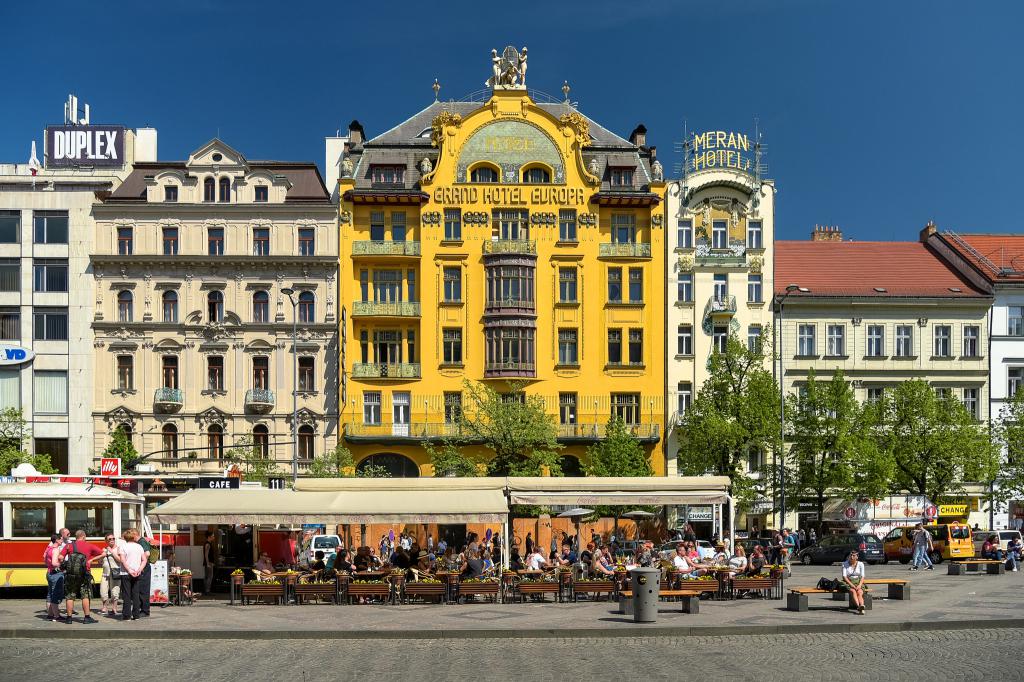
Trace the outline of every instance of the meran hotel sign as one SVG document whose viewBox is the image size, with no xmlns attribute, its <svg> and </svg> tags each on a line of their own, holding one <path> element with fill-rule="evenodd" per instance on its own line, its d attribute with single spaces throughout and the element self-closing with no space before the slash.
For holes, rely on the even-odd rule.
<svg viewBox="0 0 1024 682">
<path fill-rule="evenodd" d="M 730 168 L 746 172 L 751 171 L 753 161 L 749 155 L 752 146 L 747 135 L 737 133 L 721 131 L 709 131 L 693 135 L 689 167 L 691 172 L 715 168 Z"/>
<path fill-rule="evenodd" d="M 481 203 L 507 205 L 583 205 L 587 203 L 585 188 L 561 187 L 535 187 L 511 186 L 479 187 L 471 186 L 469 187 L 437 187 L 432 194 L 434 203 L 442 205 L 460 205 Z"/>
</svg>

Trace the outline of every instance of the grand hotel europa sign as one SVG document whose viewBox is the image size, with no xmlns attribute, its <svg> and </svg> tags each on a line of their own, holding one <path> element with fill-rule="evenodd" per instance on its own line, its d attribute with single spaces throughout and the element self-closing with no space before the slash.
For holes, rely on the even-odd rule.
<svg viewBox="0 0 1024 682">
<path fill-rule="evenodd" d="M 739 133 L 722 131 L 708 131 L 701 133 L 694 133 L 689 140 L 688 157 L 686 162 L 688 172 L 694 172 L 715 168 L 734 169 L 749 173 L 753 171 L 755 144 L 748 135 Z"/>
</svg>

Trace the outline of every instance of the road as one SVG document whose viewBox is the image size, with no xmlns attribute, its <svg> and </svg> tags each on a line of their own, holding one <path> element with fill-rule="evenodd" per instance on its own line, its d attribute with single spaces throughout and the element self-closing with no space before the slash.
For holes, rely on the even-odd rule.
<svg viewBox="0 0 1024 682">
<path fill-rule="evenodd" d="M 1024 629 L 989 629 L 903 633 L 868 633 L 765 636 L 626 637 L 517 639 L 218 640 L 165 642 L 116 638 L 108 641 L 21 639 L 0 640 L 0 680 L 24 682 L 54 679 L 57 664 L 86 660 L 111 674 L 129 669 L 126 656 L 135 649 L 136 670 L 146 679 L 220 681 L 287 680 L 291 682 L 410 679 L 457 680 L 469 679 L 551 681 L 601 679 L 680 680 L 696 679 L 733 680 L 897 680 L 914 678 L 947 680 L 1020 679 L 1018 649 Z"/>
</svg>

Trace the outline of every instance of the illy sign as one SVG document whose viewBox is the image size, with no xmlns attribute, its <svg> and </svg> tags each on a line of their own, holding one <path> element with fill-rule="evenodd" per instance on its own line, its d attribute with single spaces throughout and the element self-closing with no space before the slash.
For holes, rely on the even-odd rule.
<svg viewBox="0 0 1024 682">
<path fill-rule="evenodd" d="M 45 164 L 47 168 L 84 166 L 107 167 L 119 167 L 124 166 L 125 130 L 124 126 L 90 125 L 86 126 L 65 125 L 61 126 L 47 126 Z"/>
<path fill-rule="evenodd" d="M 101 458 L 100 475 L 114 477 L 121 476 L 121 458 Z"/>
</svg>

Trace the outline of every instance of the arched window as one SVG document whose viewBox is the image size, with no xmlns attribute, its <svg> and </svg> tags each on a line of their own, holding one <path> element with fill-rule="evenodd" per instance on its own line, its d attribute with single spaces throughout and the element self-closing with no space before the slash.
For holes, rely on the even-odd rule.
<svg viewBox="0 0 1024 682">
<path fill-rule="evenodd" d="M 315 457 L 314 448 L 314 430 L 312 426 L 308 425 L 304 425 L 298 428 L 298 458 L 310 460 Z"/>
<path fill-rule="evenodd" d="M 269 458 L 269 431 L 267 426 L 262 424 L 255 425 L 252 432 L 253 440 L 253 446 L 259 456 L 265 459 Z"/>
<path fill-rule="evenodd" d="M 207 439 L 209 458 L 218 460 L 222 459 L 224 454 L 223 443 L 223 427 L 216 424 L 208 426 Z"/>
<path fill-rule="evenodd" d="M 230 202 L 230 195 L 231 191 L 229 178 L 224 177 L 219 180 L 219 202 Z"/>
<path fill-rule="evenodd" d="M 541 167 L 532 167 L 527 169 L 523 173 L 523 183 L 530 184 L 546 184 L 551 182 L 550 172 L 546 169 Z"/>
<path fill-rule="evenodd" d="M 175 323 L 178 321 L 178 296 L 176 291 L 170 290 L 164 292 L 162 296 L 163 312 L 163 321 Z"/>
<path fill-rule="evenodd" d="M 308 323 L 313 323 L 315 320 L 315 298 L 313 293 L 309 291 L 305 291 L 299 294 L 298 305 L 298 312 L 299 322 Z"/>
<path fill-rule="evenodd" d="M 204 202 L 214 202 L 216 198 L 216 191 L 215 182 L 212 177 L 207 177 L 204 181 Z"/>
<path fill-rule="evenodd" d="M 265 291 L 257 291 L 253 296 L 253 321 L 256 323 L 265 323 L 269 322 L 269 294 Z"/>
<path fill-rule="evenodd" d="M 130 424 L 121 424 L 116 427 L 118 431 L 120 431 L 128 442 L 131 443 L 133 438 L 133 430 Z"/>
<path fill-rule="evenodd" d="M 162 428 L 162 459 L 178 459 L 178 432 L 176 426 L 172 424 L 165 424 Z"/>
<path fill-rule="evenodd" d="M 210 291 L 207 297 L 208 301 L 208 318 L 210 322 L 219 322 L 223 321 L 224 305 L 224 296 L 222 291 Z"/>
<path fill-rule="evenodd" d="M 470 177 L 470 181 L 474 183 L 495 183 L 499 182 L 499 175 L 498 170 L 490 166 L 479 166 L 472 171 Z"/>
<path fill-rule="evenodd" d="M 581 477 L 585 475 L 579 459 L 571 455 L 564 455 L 559 457 L 559 467 L 561 470 L 563 476 L 570 477 Z"/>
<path fill-rule="evenodd" d="M 373 454 L 360 461 L 356 468 L 357 473 L 365 473 L 381 474 L 385 472 L 388 477 L 396 478 L 411 477 L 420 477 L 419 468 L 414 461 L 403 455 L 394 453 Z"/>
<path fill-rule="evenodd" d="M 133 297 L 131 291 L 123 290 L 118 293 L 118 320 L 121 322 L 132 322 L 133 318 Z"/>
</svg>

